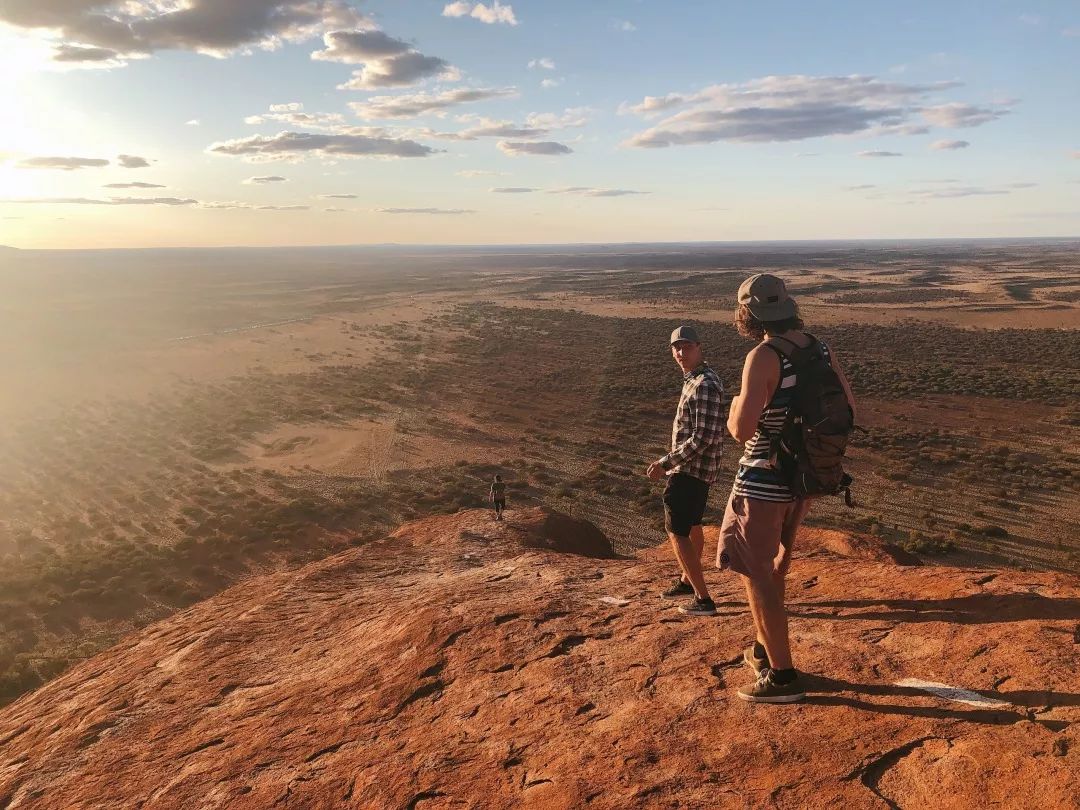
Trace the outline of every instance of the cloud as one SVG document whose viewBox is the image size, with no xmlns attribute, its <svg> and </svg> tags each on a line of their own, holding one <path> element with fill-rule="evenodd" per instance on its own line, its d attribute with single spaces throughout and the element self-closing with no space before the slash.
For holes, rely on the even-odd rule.
<svg viewBox="0 0 1080 810">
<path fill-rule="evenodd" d="M 59 43 L 55 58 L 70 62 L 97 62 L 131 56 L 144 56 L 163 49 L 193 51 L 220 57 L 254 47 L 273 50 L 284 42 L 305 41 L 330 28 L 358 27 L 366 21 L 346 0 L 204 0 L 10 0 L 0 4 L 0 21 L 22 29 L 37 31 Z"/>
<path fill-rule="evenodd" d="M 79 198 L 30 198 L 7 200 L 3 202 L 30 204 L 64 204 L 117 206 L 122 205 L 152 205 L 181 206 L 194 205 L 199 202 L 194 199 L 170 197 L 139 198 L 133 197 L 111 197 L 107 199 Z"/>
<path fill-rule="evenodd" d="M 258 135 L 214 143 L 208 147 L 208 152 L 241 157 L 252 162 L 302 159 L 307 156 L 330 158 L 392 157 L 397 158 L 426 157 L 438 151 L 412 140 L 347 133 L 328 134 L 284 131 L 271 136 Z"/>
<path fill-rule="evenodd" d="M 347 209 L 335 207 L 328 207 L 328 208 L 321 209 L 325 212 L 346 212 Z"/>
<path fill-rule="evenodd" d="M 934 150 L 957 150 L 966 148 L 970 146 L 970 142 L 965 140 L 939 140 L 930 144 L 930 148 Z"/>
<path fill-rule="evenodd" d="M 497 187 L 489 189 L 490 192 L 495 193 L 510 194 L 527 193 L 531 193 L 539 191 L 539 189 L 526 187 Z"/>
<path fill-rule="evenodd" d="M 896 132 L 909 133 L 925 130 L 927 125 L 912 119 L 919 113 L 930 123 L 940 126 L 974 126 L 1004 114 L 1008 110 L 981 108 L 965 104 L 925 105 L 926 99 L 932 93 L 956 87 L 957 83 L 914 84 L 884 81 L 864 75 L 824 77 L 791 75 L 765 77 L 738 84 L 713 85 L 693 94 L 676 93 L 647 97 L 636 105 L 621 104 L 620 110 L 648 117 L 679 107 L 684 108 L 630 138 L 625 145 L 650 149 L 718 142 L 781 142 L 828 136 Z"/>
<path fill-rule="evenodd" d="M 286 182 L 288 178 L 278 175 L 271 175 L 267 176 L 256 176 L 250 177 L 242 181 L 242 183 L 247 185 L 262 184 L 266 184 L 280 182 Z"/>
<path fill-rule="evenodd" d="M 53 61 L 64 63 L 111 63 L 122 64 L 122 55 L 110 48 L 90 47 L 68 44 L 60 44 L 55 49 L 52 57 Z"/>
<path fill-rule="evenodd" d="M 345 123 L 344 115 L 337 113 L 324 113 L 320 112 L 308 113 L 298 110 L 302 105 L 271 105 L 270 112 L 257 115 L 248 116 L 244 118 L 244 123 L 251 125 L 259 125 L 272 122 L 283 123 L 293 126 L 321 129 L 333 129 L 339 127 Z M 282 107 L 296 107 L 291 110 L 283 110 Z"/>
<path fill-rule="evenodd" d="M 568 194 L 591 197 L 616 197 L 648 194 L 651 192 L 625 189 L 615 189 L 584 187 L 567 187 L 563 188 L 551 189 L 547 193 L 558 194 Z"/>
<path fill-rule="evenodd" d="M 164 188 L 167 186 L 145 182 L 128 182 L 126 183 L 115 183 L 105 184 L 103 188 L 113 188 L 117 189 L 130 188 L 140 188 L 144 189 L 155 188 Z"/>
<path fill-rule="evenodd" d="M 571 154 L 573 150 L 564 144 L 550 141 L 534 142 L 523 142 L 501 141 L 496 145 L 502 152 L 510 156 L 527 155 L 544 155 L 549 156 Z"/>
<path fill-rule="evenodd" d="M 498 0 L 493 0 L 492 6 L 488 6 L 483 3 L 453 2 L 446 5 L 442 12 L 442 16 L 449 17 L 462 17 L 469 16 L 487 24 L 505 24 L 513 26 L 519 25 L 511 5 L 501 5 Z"/>
<path fill-rule="evenodd" d="M 259 205 L 255 210 L 293 211 L 302 210 L 309 210 L 311 206 L 305 205 Z"/>
<path fill-rule="evenodd" d="M 304 105 L 300 102 L 290 102 L 284 103 L 271 104 L 269 107 L 270 112 L 275 113 L 297 112 L 303 110 Z"/>
<path fill-rule="evenodd" d="M 455 173 L 457 176 L 464 177 L 475 177 L 498 176 L 505 176 L 507 173 L 488 170 L 462 170 Z"/>
<path fill-rule="evenodd" d="M 192 119 L 185 122 L 185 126 L 191 126 L 196 127 L 201 125 L 200 120 L 196 119 Z"/>
<path fill-rule="evenodd" d="M 131 155 L 122 154 L 117 157 L 118 164 L 122 167 L 132 169 L 149 167 L 150 163 L 143 157 Z"/>
<path fill-rule="evenodd" d="M 1039 184 L 1036 182 L 1015 182 L 1007 184 L 1009 188 L 1016 189 L 1025 189 L 1037 187 Z"/>
<path fill-rule="evenodd" d="M 625 32 L 632 32 L 637 30 L 637 26 L 632 22 L 625 20 L 616 20 L 613 24 L 613 29 Z"/>
<path fill-rule="evenodd" d="M 860 185 L 847 186 L 846 190 L 852 191 L 863 190 L 867 190 L 877 188 L 876 184 L 858 184 Z"/>
<path fill-rule="evenodd" d="M 379 213 L 396 214 L 444 215 L 459 215 L 476 213 L 476 211 L 471 209 L 450 209 L 428 208 L 379 208 L 374 210 Z"/>
<path fill-rule="evenodd" d="M 556 66 L 553 60 L 547 57 L 542 57 L 540 58 L 530 60 L 526 66 L 530 69 L 534 69 L 555 70 Z"/>
<path fill-rule="evenodd" d="M 344 30 L 327 32 L 323 38 L 326 49 L 312 53 L 311 58 L 315 60 L 339 62 L 347 64 L 357 64 L 407 53 L 414 50 L 413 46 L 404 41 L 390 36 L 381 30 L 371 29 L 369 30 Z"/>
<path fill-rule="evenodd" d="M 663 111 L 688 103 L 690 99 L 682 94 L 672 93 L 661 97 L 647 96 L 639 104 L 631 105 L 625 102 L 619 105 L 618 114 L 627 114 L 631 113 L 640 115 L 644 117 L 652 117 Z"/>
<path fill-rule="evenodd" d="M 78 157 L 44 156 L 25 159 L 16 164 L 16 168 L 35 169 L 57 169 L 65 171 L 71 171 L 80 169 L 101 167 L 109 165 L 110 161 L 103 159 Z"/>
<path fill-rule="evenodd" d="M 902 156 L 902 153 L 882 150 L 865 150 L 857 153 L 857 157 L 868 158 L 885 158 L 898 157 Z"/>
<path fill-rule="evenodd" d="M 389 87 L 403 87 L 412 85 L 428 78 L 438 76 L 448 81 L 457 80 L 461 76 L 450 64 L 441 58 L 427 56 L 415 51 L 400 55 L 368 62 L 360 70 L 354 71 L 353 78 L 337 87 L 344 90 L 368 90 Z"/>
<path fill-rule="evenodd" d="M 962 103 L 950 103 L 921 109 L 921 116 L 934 125 L 945 128 L 965 128 L 978 126 L 999 119 L 1009 111 L 1005 109 L 994 109 Z"/>
<path fill-rule="evenodd" d="M 461 88 L 432 94 L 425 93 L 391 96 L 375 96 L 363 102 L 351 102 L 349 106 L 357 116 L 366 120 L 379 119 L 411 118 L 430 113 L 442 112 L 454 106 L 497 98 L 517 97 L 518 93 L 515 87 L 506 88 Z"/>
<path fill-rule="evenodd" d="M 559 86 L 563 83 L 561 79 L 545 78 L 540 83 L 541 87 L 545 89 L 551 89 Z"/>
<path fill-rule="evenodd" d="M 1010 190 L 971 186 L 963 187 L 952 187 L 945 189 L 933 189 L 915 190 L 908 192 L 911 196 L 933 199 L 949 199 L 976 196 L 997 196 L 1010 194 Z"/>
<path fill-rule="evenodd" d="M 322 194 L 317 196 L 323 199 L 357 199 L 359 195 L 347 193 L 343 193 L 341 194 Z"/>
</svg>

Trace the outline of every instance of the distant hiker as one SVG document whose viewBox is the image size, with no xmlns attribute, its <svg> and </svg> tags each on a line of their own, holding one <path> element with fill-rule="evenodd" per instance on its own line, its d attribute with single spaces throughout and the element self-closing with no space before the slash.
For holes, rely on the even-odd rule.
<svg viewBox="0 0 1080 810">
<path fill-rule="evenodd" d="M 828 377 L 832 384 L 833 405 L 841 411 L 849 432 L 854 420 L 854 398 L 835 355 L 826 344 L 806 333 L 795 300 L 788 295 L 783 280 L 769 274 L 757 274 L 744 281 L 739 290 L 735 325 L 741 335 L 761 341 L 745 358 L 740 394 L 732 399 L 728 423 L 730 434 L 745 446 L 723 520 L 717 552 L 717 568 L 734 570 L 743 578 L 756 632 L 755 644 L 744 652 L 744 661 L 759 675 L 755 683 L 739 689 L 738 697 L 751 702 L 788 703 L 804 699 L 804 686 L 792 663 L 784 601 L 785 583 L 796 532 L 811 503 L 806 493 L 806 481 L 796 481 L 784 460 L 780 434 L 791 426 L 792 406 L 803 403 L 808 386 Z"/>
<path fill-rule="evenodd" d="M 502 520 L 502 514 L 505 508 L 506 500 L 506 485 L 502 480 L 501 475 L 496 474 L 490 488 L 489 497 L 494 507 L 497 520 Z"/>
<path fill-rule="evenodd" d="M 669 599 L 694 596 L 693 601 L 680 607 L 680 612 L 697 616 L 716 616 L 716 609 L 705 582 L 701 561 L 704 545 L 702 522 L 707 503 L 710 484 L 716 479 L 723 447 L 722 382 L 704 359 L 700 339 L 695 329 L 689 326 L 680 326 L 671 333 L 670 342 L 671 355 L 683 372 L 683 386 L 672 429 L 671 452 L 648 466 L 646 473 L 652 481 L 667 477 L 663 497 L 665 526 L 682 574 L 662 596 Z"/>
</svg>

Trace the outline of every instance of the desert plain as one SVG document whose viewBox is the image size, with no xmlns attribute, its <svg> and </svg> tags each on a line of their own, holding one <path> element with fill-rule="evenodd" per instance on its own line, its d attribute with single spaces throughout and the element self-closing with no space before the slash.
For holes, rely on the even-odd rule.
<svg viewBox="0 0 1080 810">
<path fill-rule="evenodd" d="M 664 452 L 681 380 L 665 342 L 672 327 L 687 322 L 702 330 L 707 357 L 733 394 L 749 343 L 732 326 L 735 290 L 754 271 L 781 274 L 799 300 L 809 331 L 828 341 L 844 364 L 859 400 L 860 433 L 849 451 L 857 508 L 826 500 L 814 507 L 810 527 L 845 531 L 939 568 L 978 567 L 1075 573 L 1080 566 L 1080 247 L 1075 239 L 962 241 L 490 247 L 404 247 L 85 251 L 0 251 L 0 297 L 4 384 L 0 406 L 0 704 L 12 701 L 144 627 L 258 574 L 291 569 L 382 538 L 407 521 L 483 507 L 492 474 L 508 480 L 510 511 L 543 506 L 595 523 L 622 555 L 655 545 L 663 538 L 659 488 L 644 477 L 645 465 Z M 728 489 L 715 485 L 706 522 L 718 522 Z M 728 442 L 724 482 L 734 473 L 739 449 Z"/>
</svg>

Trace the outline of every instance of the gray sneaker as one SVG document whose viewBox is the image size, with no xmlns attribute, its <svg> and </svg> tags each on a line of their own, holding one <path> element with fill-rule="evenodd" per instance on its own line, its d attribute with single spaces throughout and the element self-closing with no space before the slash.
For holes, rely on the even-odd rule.
<svg viewBox="0 0 1080 810">
<path fill-rule="evenodd" d="M 666 590 L 662 592 L 661 596 L 665 599 L 680 599 L 695 596 L 693 586 L 679 578 Z"/>
<path fill-rule="evenodd" d="M 737 693 L 739 698 L 748 702 L 771 703 L 793 703 L 801 701 L 806 697 L 802 681 L 798 674 L 791 682 L 784 684 L 776 683 L 773 669 L 764 669 L 760 673 L 756 682 L 740 688 Z"/>
<path fill-rule="evenodd" d="M 755 647 L 752 645 L 744 650 L 743 657 L 744 663 L 753 669 L 759 675 L 764 670 L 769 668 L 769 662 L 768 657 L 760 658 L 755 655 L 754 651 Z"/>
<path fill-rule="evenodd" d="M 711 598 L 696 598 L 691 602 L 679 607 L 679 612 L 693 616 L 714 616 L 718 615 L 714 602 Z"/>
</svg>

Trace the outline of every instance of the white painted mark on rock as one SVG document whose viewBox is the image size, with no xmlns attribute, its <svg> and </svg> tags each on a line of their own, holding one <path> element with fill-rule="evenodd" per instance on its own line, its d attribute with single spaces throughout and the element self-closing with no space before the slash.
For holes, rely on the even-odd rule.
<svg viewBox="0 0 1080 810">
<path fill-rule="evenodd" d="M 609 596 L 602 597 L 598 600 L 604 603 L 622 607 L 630 604 L 630 600 L 625 598 Z"/>
<path fill-rule="evenodd" d="M 918 689 L 951 701 L 982 708 L 995 708 L 1008 707 L 1009 703 L 985 697 L 976 692 L 951 686 L 943 683 L 925 681 L 913 678 L 907 678 L 895 683 L 896 686 Z"/>
</svg>

